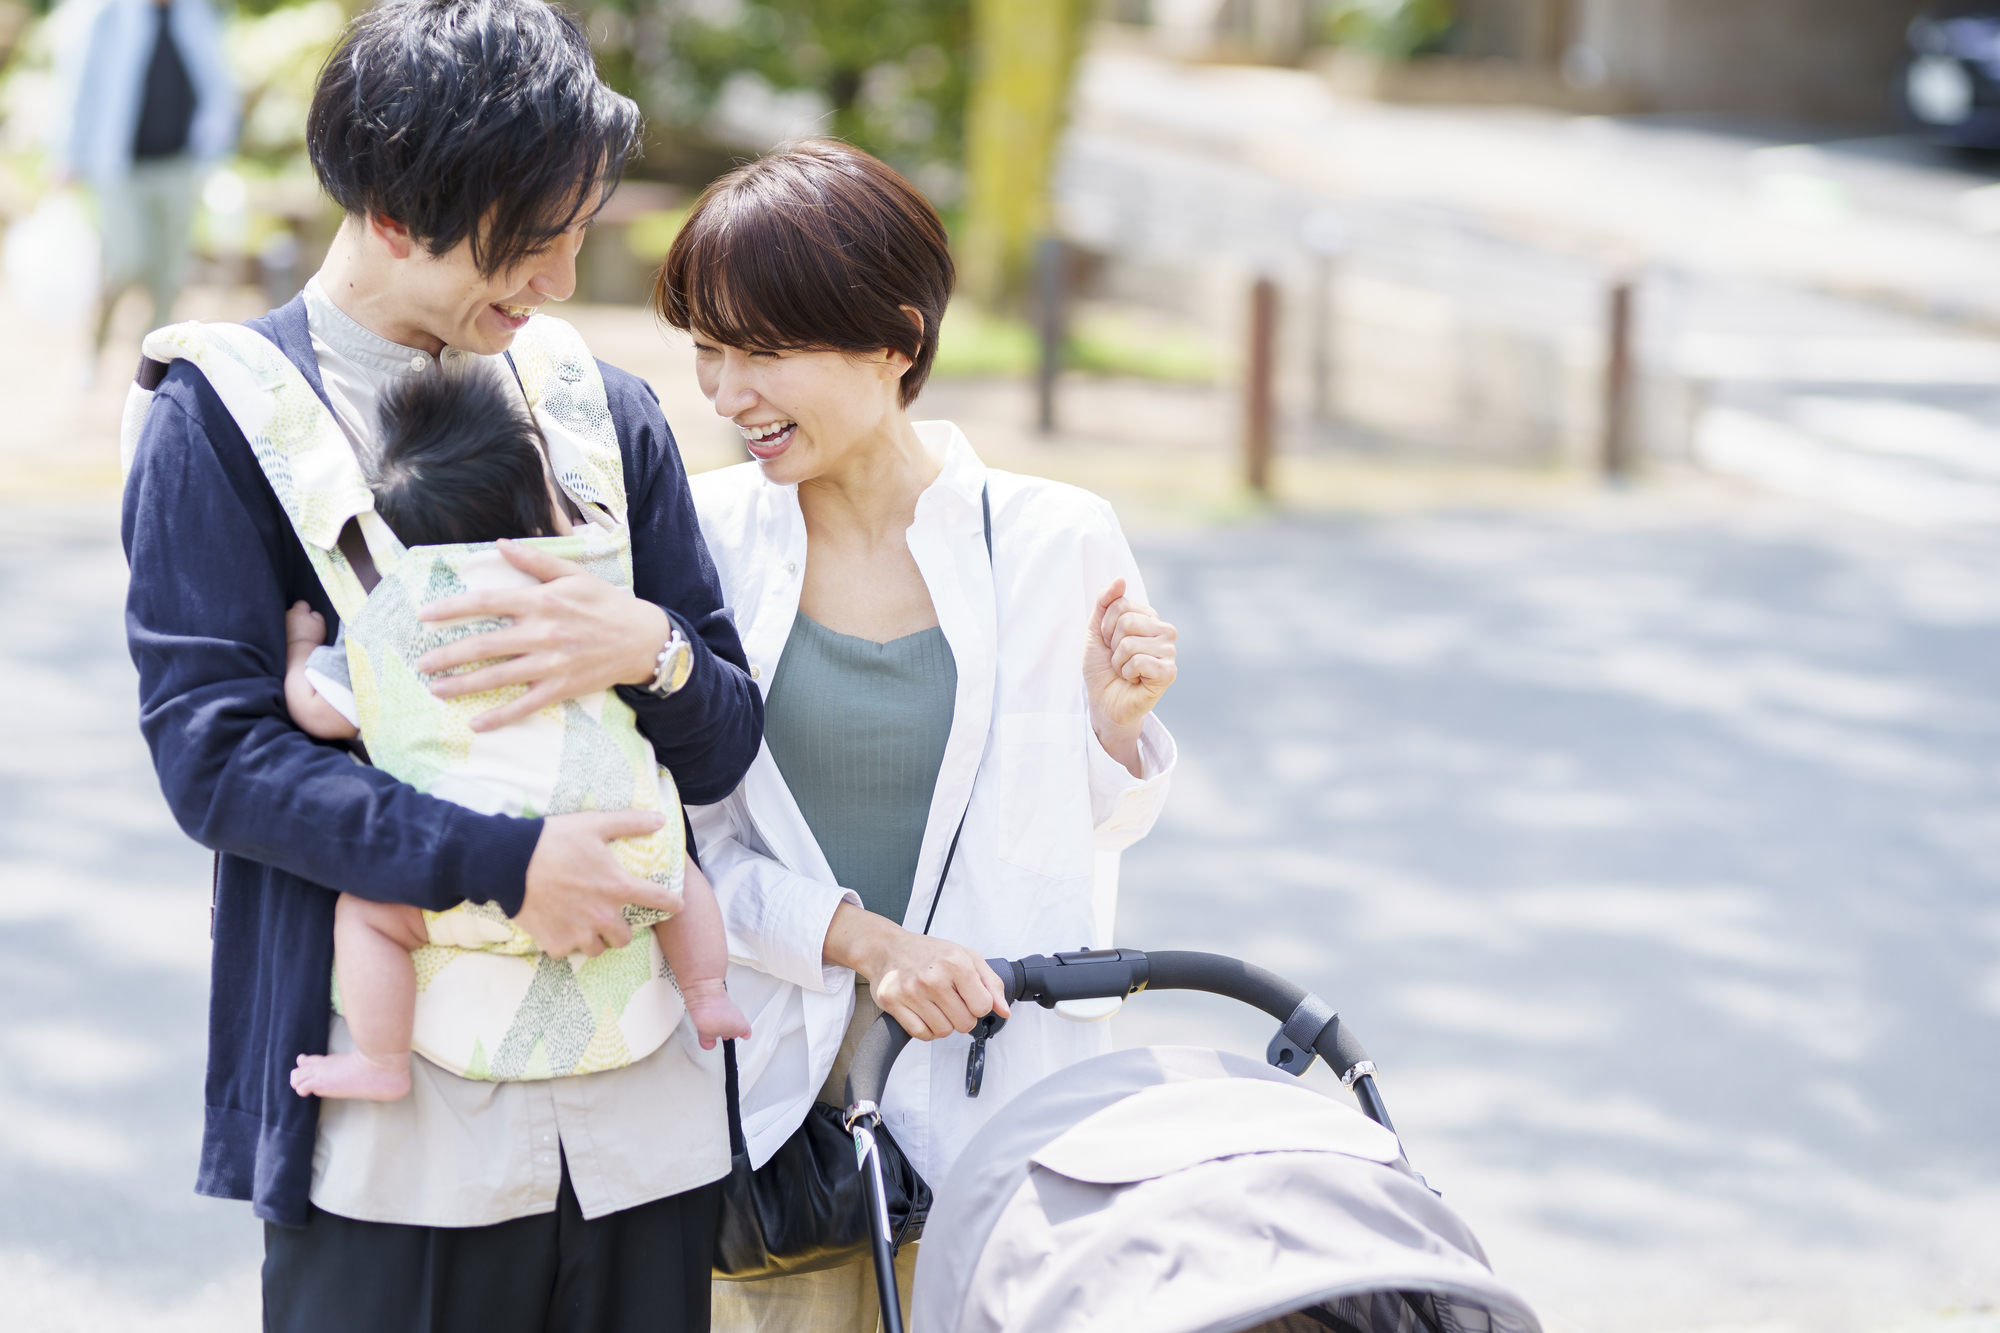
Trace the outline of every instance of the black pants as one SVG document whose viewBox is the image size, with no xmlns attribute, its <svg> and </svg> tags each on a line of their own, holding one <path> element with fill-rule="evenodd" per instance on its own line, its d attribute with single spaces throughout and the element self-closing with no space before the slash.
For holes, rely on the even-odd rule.
<svg viewBox="0 0 2000 1333">
<path fill-rule="evenodd" d="M 564 1165 L 556 1211 L 482 1227 L 438 1228 L 356 1221 L 314 1209 L 303 1229 L 266 1224 L 263 1293 L 265 1333 L 692 1333 L 710 1328 L 710 1270 L 721 1182 L 593 1220 L 584 1220 Z"/>
</svg>

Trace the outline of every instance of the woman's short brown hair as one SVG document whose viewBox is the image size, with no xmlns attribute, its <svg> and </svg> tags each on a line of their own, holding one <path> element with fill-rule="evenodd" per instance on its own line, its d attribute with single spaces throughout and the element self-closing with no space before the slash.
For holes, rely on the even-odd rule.
<svg viewBox="0 0 2000 1333">
<path fill-rule="evenodd" d="M 728 345 L 759 350 L 835 350 L 863 354 L 892 349 L 908 355 L 913 364 L 902 378 L 900 394 L 905 407 L 918 396 L 936 355 L 938 331 L 955 278 L 946 233 L 936 211 L 908 181 L 880 160 L 842 141 L 813 138 L 784 146 L 712 182 L 699 198 L 667 254 L 654 291 L 654 309 L 669 324 L 684 331 L 697 330 Z M 921 330 L 901 307 L 911 307 L 922 315 Z"/>
</svg>

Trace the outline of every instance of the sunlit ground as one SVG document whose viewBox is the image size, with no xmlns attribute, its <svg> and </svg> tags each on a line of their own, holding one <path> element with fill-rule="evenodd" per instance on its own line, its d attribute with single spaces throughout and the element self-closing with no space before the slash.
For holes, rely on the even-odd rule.
<svg viewBox="0 0 2000 1333">
<path fill-rule="evenodd" d="M 1496 1263 L 1562 1329 L 1878 1329 L 2000 1299 L 2000 1082 L 1991 1056 L 2000 1033 L 2000 838 L 1991 665 L 2000 642 L 1994 537 L 1939 539 L 1774 507 L 1724 514 L 1645 497 L 1564 511 L 1479 511 L 1301 520 L 1142 541 L 1153 597 L 1183 624 L 1183 681 L 1163 709 L 1184 750 L 1164 826 L 1126 858 L 1119 936 L 1130 945 L 1234 951 L 1315 987 L 1345 1013 L 1384 1070 L 1382 1085 L 1416 1164 L 1477 1227 Z M 1165 995 L 1134 1000 L 1120 1021 L 1125 1043 L 1190 1041 L 1260 1051 L 1274 1024 L 1224 1005 Z"/>
<path fill-rule="evenodd" d="M 2000 1080 L 1993 1057 L 2000 1034 L 2000 790 L 1991 666 L 2000 647 L 1999 535 L 1895 528 L 1680 478 L 1610 495 L 1578 476 L 1282 459 L 1279 513 L 1251 506 L 1234 482 L 1235 403 L 1216 391 L 1079 381 L 1063 399 L 1063 433 L 1037 437 L 1020 387 L 939 382 L 923 406 L 956 418 L 993 462 L 1083 481 L 1119 499 L 1157 604 L 1183 627 L 1183 678 L 1161 712 L 1182 742 L 1182 769 L 1162 827 L 1126 859 L 1123 943 L 1229 950 L 1289 974 L 1331 998 L 1367 1041 L 1412 1157 L 1558 1330 L 1990 1330 L 2000 1291 Z M 246 1208 L 191 1196 L 200 1126 L 209 862 L 166 817 L 139 738 L 119 615 L 125 572 L 115 541 L 115 429 L 123 364 L 79 400 L 72 344 L 0 316 L 0 374 L 18 413 L 0 442 L 0 682 L 0 915 L 9 923 L 0 986 L 0 1280 L 9 1328 L 254 1329 L 259 1233 Z M 633 311 L 575 311 L 598 354 L 652 378 L 694 468 L 741 457 L 686 375 L 686 358 Z M 1189 996 L 1146 996 L 1118 1019 L 1120 1039 L 1263 1047 L 1268 1023 Z M 204 292 L 189 312 L 241 318 L 252 298 Z"/>
</svg>

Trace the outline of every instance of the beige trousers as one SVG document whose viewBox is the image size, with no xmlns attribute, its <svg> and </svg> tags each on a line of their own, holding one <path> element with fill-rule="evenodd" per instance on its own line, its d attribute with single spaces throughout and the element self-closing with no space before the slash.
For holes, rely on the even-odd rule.
<svg viewBox="0 0 2000 1333">
<path fill-rule="evenodd" d="M 173 304 L 181 289 L 189 254 L 189 239 L 197 197 L 197 170 L 192 160 L 185 156 L 136 162 L 127 177 L 97 185 L 104 270 L 95 345 L 103 349 L 118 300 L 133 284 L 145 285 L 152 302 L 151 329 L 170 323 Z"/>
<path fill-rule="evenodd" d="M 881 1324 L 873 1261 L 866 1259 L 840 1268 L 750 1282 L 713 1282 L 711 1328 L 716 1333 L 878 1333 Z M 816 1099 L 831 1105 L 843 1104 L 846 1075 L 861 1037 L 881 1013 L 863 982 L 856 981 L 854 1014 L 832 1068 Z M 898 1254 L 895 1267 L 906 1331 L 908 1322 L 917 1246 L 909 1243 Z"/>
<path fill-rule="evenodd" d="M 714 1282 L 710 1328 L 716 1333 L 879 1333 L 881 1325 L 873 1262 L 865 1260 L 841 1268 L 751 1282 Z M 905 1325 L 907 1331 L 917 1245 L 904 1245 L 895 1263 Z"/>
</svg>

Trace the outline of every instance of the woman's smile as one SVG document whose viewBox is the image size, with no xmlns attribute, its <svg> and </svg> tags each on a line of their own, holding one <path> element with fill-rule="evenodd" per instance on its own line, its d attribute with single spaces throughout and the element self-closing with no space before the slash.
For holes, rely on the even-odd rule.
<svg viewBox="0 0 2000 1333">
<path fill-rule="evenodd" d="M 752 425 L 738 424 L 748 450 L 758 461 L 768 461 L 782 454 L 796 436 L 798 423 L 790 420 L 779 420 Z"/>
</svg>

